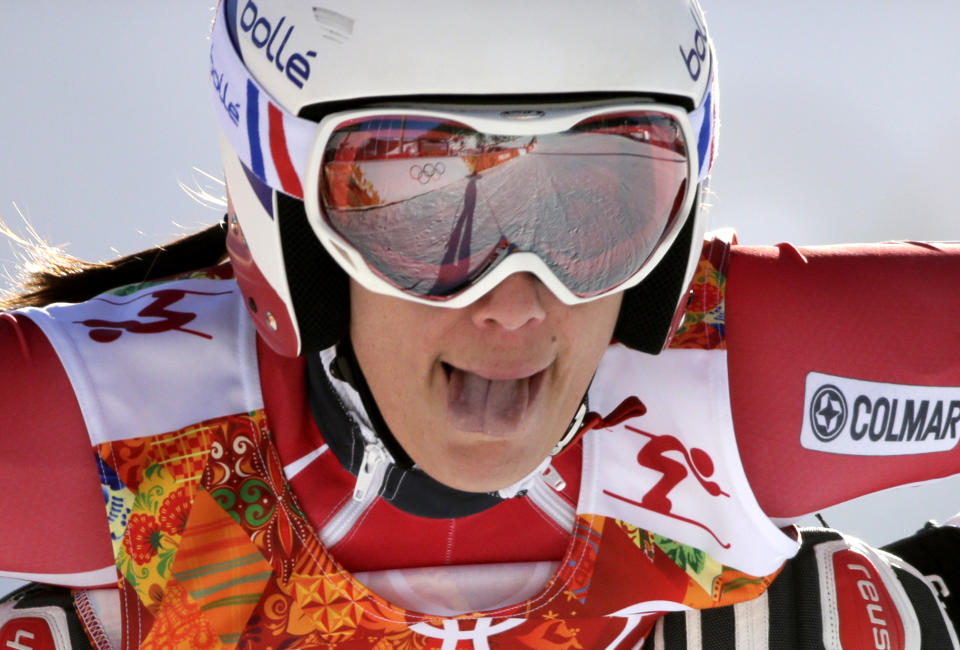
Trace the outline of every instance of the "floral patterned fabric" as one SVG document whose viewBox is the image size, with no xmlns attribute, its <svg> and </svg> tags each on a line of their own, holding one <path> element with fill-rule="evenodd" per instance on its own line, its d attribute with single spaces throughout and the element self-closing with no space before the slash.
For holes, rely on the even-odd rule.
<svg viewBox="0 0 960 650">
<path fill-rule="evenodd" d="M 724 303 L 726 287 L 726 279 L 730 246 L 735 243 L 735 237 L 732 232 L 720 231 L 708 237 L 704 244 L 701 257 L 690 288 L 690 295 L 682 321 L 668 346 L 672 348 L 703 349 L 725 349 L 725 318 Z"/>
<path fill-rule="evenodd" d="M 374 648 L 379 649 L 556 648 L 631 647 L 647 634 L 657 615 L 640 615 L 645 601 L 669 601 L 692 608 L 714 607 L 753 598 L 766 588 L 772 577 L 750 577 L 720 565 L 700 550 L 602 516 L 578 516 L 569 549 L 556 575 L 536 597 L 509 607 L 455 617 L 432 616 L 405 610 L 379 597 L 353 578 L 323 547 L 286 482 L 263 411 L 222 418 L 163 435 L 103 444 L 97 448 L 122 589 L 138 598 L 144 648 Z"/>
</svg>

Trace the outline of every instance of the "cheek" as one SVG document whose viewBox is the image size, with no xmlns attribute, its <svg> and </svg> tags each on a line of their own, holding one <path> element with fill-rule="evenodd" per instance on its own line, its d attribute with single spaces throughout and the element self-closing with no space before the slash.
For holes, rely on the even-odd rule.
<svg viewBox="0 0 960 650">
<path fill-rule="evenodd" d="M 443 337 L 445 313 L 437 313 L 437 309 L 403 300 L 373 293 L 351 283 L 351 299 L 350 334 L 355 353 L 365 376 L 381 408 L 391 401 L 391 396 L 409 392 L 432 376 L 438 355 L 437 349 Z"/>
<path fill-rule="evenodd" d="M 611 341 L 622 301 L 622 292 L 577 307 L 574 314 L 575 322 L 574 326 L 575 334 L 571 337 L 574 341 L 574 345 L 581 346 L 583 354 L 594 357 L 598 360 Z"/>
<path fill-rule="evenodd" d="M 394 305 L 392 299 L 369 292 L 351 284 L 350 336 L 356 354 L 364 373 L 371 386 L 383 383 L 383 378 L 394 376 L 405 363 L 404 355 L 409 353 L 411 342 L 408 338 L 406 321 L 410 318 L 404 313 L 403 305 Z"/>
<path fill-rule="evenodd" d="M 568 312 L 561 335 L 566 348 L 561 356 L 563 362 L 558 365 L 558 384 L 567 394 L 567 398 L 579 400 L 585 391 L 610 343 L 619 312 L 622 294 L 612 296 L 578 306 Z M 578 404 L 574 404 L 570 408 L 575 409 Z"/>
<path fill-rule="evenodd" d="M 582 306 L 586 310 L 578 316 L 582 319 L 580 330 L 581 334 L 575 340 L 573 344 L 580 347 L 577 357 L 577 362 L 579 373 L 588 375 L 588 380 L 593 376 L 600 361 L 611 341 L 618 316 L 623 294 L 617 294 Z"/>
</svg>

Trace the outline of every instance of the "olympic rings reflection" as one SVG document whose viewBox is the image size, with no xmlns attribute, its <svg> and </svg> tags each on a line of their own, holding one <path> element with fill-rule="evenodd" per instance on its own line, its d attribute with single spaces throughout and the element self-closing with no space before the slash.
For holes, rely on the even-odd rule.
<svg viewBox="0 0 960 650">
<path fill-rule="evenodd" d="M 411 178 L 423 184 L 427 184 L 432 180 L 437 179 L 445 173 L 445 165 L 441 162 L 435 163 L 427 163 L 421 166 L 416 164 L 411 166 L 409 172 Z"/>
</svg>

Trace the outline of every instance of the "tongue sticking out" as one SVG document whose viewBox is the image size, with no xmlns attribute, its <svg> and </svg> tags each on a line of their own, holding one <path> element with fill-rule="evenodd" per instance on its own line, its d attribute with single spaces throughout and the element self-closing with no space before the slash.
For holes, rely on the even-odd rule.
<svg viewBox="0 0 960 650">
<path fill-rule="evenodd" d="M 472 373 L 451 367 L 448 390 L 448 416 L 452 425 L 461 430 L 503 436 L 511 435 L 519 428 L 530 401 L 530 378 L 503 380 L 489 380 Z"/>
</svg>

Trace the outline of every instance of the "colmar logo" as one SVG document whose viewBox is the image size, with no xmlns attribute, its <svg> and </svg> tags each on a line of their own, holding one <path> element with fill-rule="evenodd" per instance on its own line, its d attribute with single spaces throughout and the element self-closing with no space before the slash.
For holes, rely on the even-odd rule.
<svg viewBox="0 0 960 650">
<path fill-rule="evenodd" d="M 263 51 L 268 61 L 272 62 L 279 71 L 284 72 L 288 80 L 299 88 L 303 88 L 304 83 L 309 79 L 311 70 L 310 58 L 315 58 L 317 54 L 313 49 L 302 52 L 293 51 L 293 45 L 287 46 L 296 28 L 293 24 L 289 24 L 287 16 L 281 16 L 277 19 L 271 19 L 261 14 L 254 0 L 248 0 L 238 19 L 239 30 L 248 35 L 254 46 Z"/>
<path fill-rule="evenodd" d="M 845 396 L 835 386 L 829 385 L 819 387 L 811 401 L 809 414 L 814 434 L 822 441 L 827 442 L 836 438 L 842 431 L 847 419 L 847 406 Z"/>
<path fill-rule="evenodd" d="M 928 453 L 952 450 L 960 440 L 960 387 L 934 387 L 873 382 L 811 372 L 806 377 L 805 406 L 800 442 L 804 448 L 831 453 L 872 456 Z"/>
</svg>

